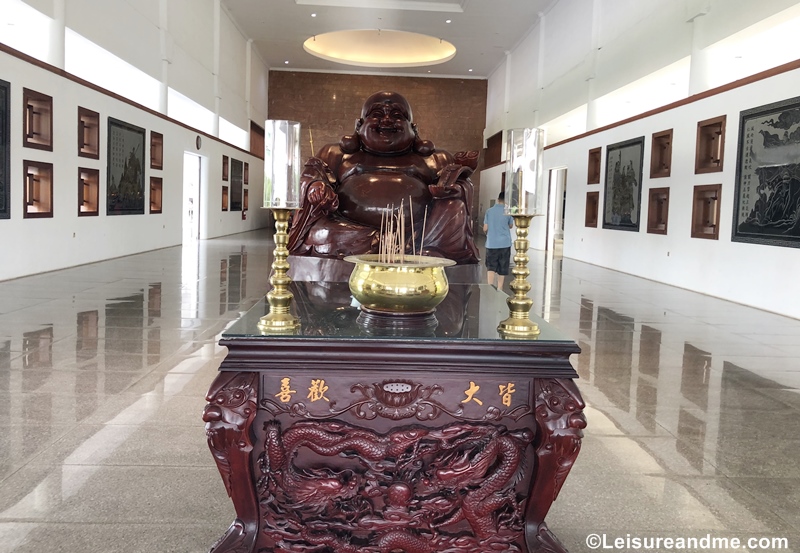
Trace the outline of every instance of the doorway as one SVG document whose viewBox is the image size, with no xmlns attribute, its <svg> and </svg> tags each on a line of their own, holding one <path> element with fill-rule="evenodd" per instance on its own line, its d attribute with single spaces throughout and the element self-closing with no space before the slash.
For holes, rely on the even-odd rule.
<svg viewBox="0 0 800 553">
<path fill-rule="evenodd" d="M 185 151 L 184 156 L 183 183 L 183 223 L 182 227 L 184 243 L 199 239 L 200 225 L 200 196 L 201 160 L 200 156 Z"/>
<path fill-rule="evenodd" d="M 546 251 L 552 251 L 559 256 L 563 250 L 564 226 L 564 220 L 566 204 L 567 168 L 565 167 L 549 169 L 548 182 L 547 232 L 546 247 Z"/>
</svg>

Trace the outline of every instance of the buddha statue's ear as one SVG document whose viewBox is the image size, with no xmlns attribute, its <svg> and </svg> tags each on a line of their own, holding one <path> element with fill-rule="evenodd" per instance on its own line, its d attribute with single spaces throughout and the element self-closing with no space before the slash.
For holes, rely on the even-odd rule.
<svg viewBox="0 0 800 553">
<path fill-rule="evenodd" d="M 360 150 L 361 144 L 358 132 L 364 120 L 360 118 L 356 120 L 354 135 L 346 135 L 341 138 L 339 145 L 343 153 L 350 154 L 354 153 Z"/>
<path fill-rule="evenodd" d="M 429 140 L 421 140 L 418 134 L 417 125 L 412 123 L 412 128 L 414 132 L 415 138 L 413 146 L 414 151 L 419 154 L 426 157 L 432 155 L 435 149 L 433 142 Z"/>
</svg>

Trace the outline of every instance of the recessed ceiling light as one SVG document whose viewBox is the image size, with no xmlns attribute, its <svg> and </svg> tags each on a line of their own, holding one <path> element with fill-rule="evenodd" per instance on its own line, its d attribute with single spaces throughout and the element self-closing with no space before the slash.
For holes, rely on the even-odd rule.
<svg viewBox="0 0 800 553">
<path fill-rule="evenodd" d="M 285 60 L 284 62 L 285 64 L 289 64 L 289 60 Z"/>
<path fill-rule="evenodd" d="M 383 29 L 375 30 L 350 30 L 336 31 L 313 36 L 305 41 L 303 45 L 306 52 L 323 59 L 345 64 L 366 67 L 414 67 L 439 64 L 450 60 L 456 55 L 456 49 L 454 45 L 442 39 L 417 33 Z"/>
<path fill-rule="evenodd" d="M 452 20 L 451 19 L 447 19 L 445 22 L 448 24 L 452 22 Z"/>
<path fill-rule="evenodd" d="M 473 68 L 472 70 L 471 68 L 467 71 L 472 72 L 473 72 Z"/>
<path fill-rule="evenodd" d="M 316 13 L 312 13 L 311 16 L 312 18 L 317 16 L 317 15 Z"/>
</svg>

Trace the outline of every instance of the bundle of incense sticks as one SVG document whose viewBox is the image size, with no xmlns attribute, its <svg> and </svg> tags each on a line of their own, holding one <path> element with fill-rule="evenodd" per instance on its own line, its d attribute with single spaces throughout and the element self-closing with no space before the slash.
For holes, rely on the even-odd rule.
<svg viewBox="0 0 800 553">
<path fill-rule="evenodd" d="M 396 211 L 393 204 L 388 205 L 382 216 L 379 238 L 379 262 L 386 263 L 405 263 L 406 226 L 405 221 L 405 203 L 403 199 L 400 206 Z M 412 254 L 416 255 L 413 214 L 410 218 L 411 226 L 411 236 Z M 424 217 L 422 232 L 422 239 L 420 243 L 420 253 L 424 242 L 425 226 L 427 215 L 427 210 Z M 411 200 L 409 196 L 409 211 L 411 208 Z"/>
</svg>

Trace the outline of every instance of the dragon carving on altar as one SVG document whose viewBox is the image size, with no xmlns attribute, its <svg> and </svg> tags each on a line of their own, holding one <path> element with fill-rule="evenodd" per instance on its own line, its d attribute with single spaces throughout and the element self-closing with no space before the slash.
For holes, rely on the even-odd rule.
<svg viewBox="0 0 800 553">
<path fill-rule="evenodd" d="M 402 426 L 383 434 L 338 421 L 299 421 L 284 430 L 276 419 L 264 423 L 265 439 L 262 453 L 258 457 L 257 493 L 262 522 L 261 529 L 275 553 L 433 553 L 485 553 L 491 551 L 518 553 L 522 552 L 526 496 L 517 489 L 525 471 L 526 452 L 535 438 L 530 429 L 509 430 L 505 426 L 462 422 L 438 428 Z"/>
</svg>

